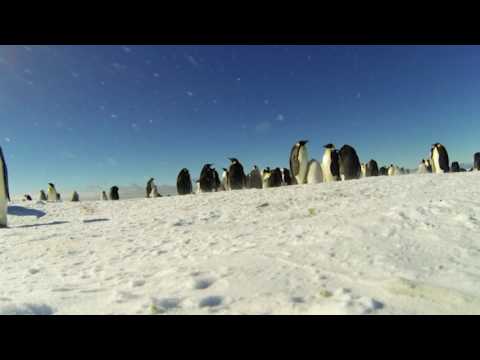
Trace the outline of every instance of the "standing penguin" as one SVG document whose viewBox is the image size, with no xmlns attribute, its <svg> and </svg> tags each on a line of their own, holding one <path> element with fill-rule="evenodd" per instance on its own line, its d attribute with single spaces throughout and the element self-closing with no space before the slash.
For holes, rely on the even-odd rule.
<svg viewBox="0 0 480 360">
<path fill-rule="evenodd" d="M 227 191 L 230 190 L 228 176 L 228 169 L 224 168 L 223 169 L 222 178 L 221 180 L 222 186 L 226 192 Z"/>
<path fill-rule="evenodd" d="M 391 164 L 388 169 L 388 176 L 393 176 L 397 175 L 396 172 L 396 167 L 392 164 Z"/>
<path fill-rule="evenodd" d="M 32 197 L 28 194 L 25 194 L 23 200 L 24 201 L 32 201 Z"/>
<path fill-rule="evenodd" d="M 460 167 L 458 162 L 454 161 L 455 162 L 452 162 L 451 168 L 451 172 L 460 172 Z"/>
<path fill-rule="evenodd" d="M 245 174 L 243 168 L 243 167 L 239 161 L 235 158 L 228 158 L 231 162 L 228 175 L 229 177 L 229 185 L 231 190 L 236 190 L 243 189 L 245 186 Z"/>
<path fill-rule="evenodd" d="M 386 176 L 388 175 L 388 171 L 387 167 L 383 166 L 381 167 L 380 167 L 379 171 L 379 175 L 382 176 Z"/>
<path fill-rule="evenodd" d="M 57 201 L 61 201 L 61 194 L 59 193 L 55 194 L 57 195 Z"/>
<path fill-rule="evenodd" d="M 146 190 L 146 198 L 149 198 L 151 195 L 154 184 L 154 178 L 150 178 L 148 182 L 147 181 Z"/>
<path fill-rule="evenodd" d="M 258 189 L 262 189 L 262 187 L 263 187 L 261 174 L 257 166 L 255 165 L 253 170 L 250 173 L 250 188 Z"/>
<path fill-rule="evenodd" d="M 214 178 L 214 185 L 215 191 L 219 191 L 221 187 L 221 183 L 218 172 L 214 169 L 211 170 L 213 170 Z"/>
<path fill-rule="evenodd" d="M 120 199 L 119 194 L 119 188 L 116 186 L 112 186 L 110 190 L 109 197 L 110 200 L 118 200 Z"/>
<path fill-rule="evenodd" d="M 176 182 L 177 189 L 177 193 L 180 195 L 187 195 L 192 193 L 192 183 L 190 175 L 188 169 L 184 168 L 180 172 L 177 177 L 177 184 Z"/>
<path fill-rule="evenodd" d="M 368 166 L 364 163 L 361 163 L 361 175 L 362 179 L 364 177 L 366 177 L 367 167 Z"/>
<path fill-rule="evenodd" d="M 79 196 L 79 195 L 75 190 L 72 195 L 71 201 L 74 202 L 78 202 L 80 201 Z"/>
<path fill-rule="evenodd" d="M 107 191 L 102 191 L 101 200 L 105 201 L 109 200 L 108 199 L 106 192 Z"/>
<path fill-rule="evenodd" d="M 262 182 L 262 187 L 265 188 L 269 188 L 269 179 L 271 175 L 271 171 L 269 167 L 267 167 L 261 172 Z"/>
<path fill-rule="evenodd" d="M 422 162 L 424 166 L 427 173 L 432 173 L 432 170 L 431 161 L 429 160 L 422 159 Z"/>
<path fill-rule="evenodd" d="M 58 196 L 57 192 L 53 183 L 49 183 L 48 186 L 49 184 L 48 190 L 48 194 L 47 198 L 49 202 L 54 202 L 58 201 Z"/>
<path fill-rule="evenodd" d="M 290 170 L 295 184 L 305 184 L 306 180 L 308 164 L 308 151 L 307 146 L 308 140 L 301 140 L 295 144 L 291 150 L 290 157 Z"/>
<path fill-rule="evenodd" d="M 0 149 L 0 228 L 6 228 L 8 224 L 7 219 L 7 213 L 8 203 L 10 200 L 9 188 L 8 177 L 8 171 L 5 158 L 1 146 Z"/>
<path fill-rule="evenodd" d="M 476 170 L 480 171 L 480 152 L 478 152 L 474 154 L 474 158 L 473 169 Z"/>
<path fill-rule="evenodd" d="M 425 174 L 429 172 L 427 168 L 427 166 L 425 160 L 422 159 L 422 161 L 419 165 L 418 168 L 417 173 L 421 174 Z"/>
<path fill-rule="evenodd" d="M 283 179 L 283 183 L 285 186 L 289 186 L 292 185 L 293 181 L 291 177 L 290 172 L 287 168 L 283 168 L 282 171 Z"/>
<path fill-rule="evenodd" d="M 446 149 L 441 143 L 436 143 L 432 145 L 431 152 L 432 172 L 437 174 L 442 173 L 449 173 L 449 159 L 448 154 Z"/>
<path fill-rule="evenodd" d="M 313 159 L 309 161 L 307 171 L 307 184 L 314 184 L 321 183 L 323 180 L 322 169 L 320 164 L 317 160 Z"/>
<path fill-rule="evenodd" d="M 340 174 L 344 180 L 359 179 L 361 175 L 361 165 L 355 149 L 349 145 L 345 145 L 339 150 L 340 170 Z"/>
<path fill-rule="evenodd" d="M 39 200 L 42 201 L 47 201 L 47 196 L 44 190 L 41 190 L 40 193 Z"/>
<path fill-rule="evenodd" d="M 150 194 L 150 198 L 157 198 L 161 197 L 161 194 L 159 193 L 157 185 L 152 185 L 152 190 Z"/>
<path fill-rule="evenodd" d="M 374 160 L 372 159 L 367 163 L 366 168 L 366 177 L 378 176 L 379 175 L 379 171 L 377 162 Z"/>
<path fill-rule="evenodd" d="M 275 168 L 271 173 L 268 179 L 268 187 L 278 187 L 282 186 L 282 176 L 281 169 L 279 168 Z"/>
<path fill-rule="evenodd" d="M 323 181 L 325 182 L 340 181 L 339 162 L 339 156 L 333 144 L 328 144 L 324 146 L 325 150 L 321 166 L 322 167 Z"/>
<path fill-rule="evenodd" d="M 212 164 L 206 164 L 202 169 L 200 176 L 199 182 L 199 186 L 200 192 L 212 192 L 215 188 L 215 177 L 213 169 L 211 168 Z"/>
</svg>

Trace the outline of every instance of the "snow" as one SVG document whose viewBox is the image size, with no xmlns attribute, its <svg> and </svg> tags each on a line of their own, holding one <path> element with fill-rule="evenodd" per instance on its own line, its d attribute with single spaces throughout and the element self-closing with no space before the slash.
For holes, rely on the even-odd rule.
<svg viewBox="0 0 480 360">
<path fill-rule="evenodd" d="M 130 199 L 113 202 L 107 201 L 46 203 L 40 202 L 10 204 L 9 229 L 0 229 L 0 314 L 480 314 L 480 172 L 412 175 L 369 178 L 340 182 L 148 199 Z"/>
</svg>

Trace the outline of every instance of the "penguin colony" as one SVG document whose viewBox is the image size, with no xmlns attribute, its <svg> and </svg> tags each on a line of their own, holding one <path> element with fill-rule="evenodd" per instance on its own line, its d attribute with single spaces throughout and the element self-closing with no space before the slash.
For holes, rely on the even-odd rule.
<svg viewBox="0 0 480 360">
<path fill-rule="evenodd" d="M 196 187 L 196 193 L 270 188 L 300 184 L 316 184 L 324 182 L 344 181 L 377 176 L 395 176 L 409 174 L 409 170 L 393 164 L 379 167 L 377 162 L 372 159 L 365 163 L 361 163 L 355 149 L 349 145 L 344 145 L 338 151 L 333 144 L 323 145 L 324 152 L 320 162 L 315 159 L 310 159 L 307 147 L 308 140 L 301 140 L 294 144 L 290 153 L 290 169 L 277 167 L 272 170 L 269 166 L 262 170 L 255 165 L 247 175 L 243 166 L 237 158 L 227 158 L 231 161 L 229 168 L 223 168 L 221 179 L 213 164 L 205 164 L 201 171 L 199 179 L 195 181 Z M 437 174 L 463 172 L 467 171 L 456 160 L 450 164 L 447 150 L 442 144 L 436 143 L 431 146 L 429 157 L 420 161 L 417 172 L 422 174 L 431 173 Z M 7 165 L 1 146 L 0 149 L 0 227 L 7 228 L 7 207 L 10 200 Z M 191 177 L 188 168 L 183 168 L 177 176 L 176 188 L 179 195 L 188 195 L 194 193 Z M 49 183 L 47 192 L 40 190 L 39 201 L 57 202 L 62 200 L 53 183 Z M 156 198 L 161 197 L 153 178 L 149 178 L 145 190 L 146 198 Z M 120 200 L 119 186 L 112 186 L 107 197 L 106 191 L 102 191 L 100 199 L 104 201 L 110 200 L 115 201 Z M 480 151 L 473 155 L 473 167 L 468 171 L 480 171 Z M 71 197 L 71 202 L 80 202 L 79 192 L 74 191 Z M 25 193 L 23 201 L 32 201 L 32 197 Z"/>
</svg>

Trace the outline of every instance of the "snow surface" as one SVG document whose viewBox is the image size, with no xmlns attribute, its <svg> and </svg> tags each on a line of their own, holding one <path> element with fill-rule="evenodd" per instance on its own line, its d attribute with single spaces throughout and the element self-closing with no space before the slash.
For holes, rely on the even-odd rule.
<svg viewBox="0 0 480 360">
<path fill-rule="evenodd" d="M 109 201 L 10 204 L 9 229 L 0 229 L 0 314 L 480 314 L 480 172 L 469 173 L 412 175 L 370 178 L 342 182 L 158 198 Z"/>
</svg>

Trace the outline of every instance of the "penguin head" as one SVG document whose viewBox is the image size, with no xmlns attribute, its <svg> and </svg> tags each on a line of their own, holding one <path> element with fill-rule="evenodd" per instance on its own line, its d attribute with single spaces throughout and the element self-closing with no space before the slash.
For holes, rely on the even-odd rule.
<svg viewBox="0 0 480 360">
<path fill-rule="evenodd" d="M 310 141 L 306 140 L 301 140 L 297 142 L 298 146 L 304 146 Z"/>
<path fill-rule="evenodd" d="M 231 162 L 233 164 L 239 163 L 238 159 L 234 158 L 228 158 Z"/>
<path fill-rule="evenodd" d="M 254 170 L 258 170 L 258 168 L 255 164 L 254 166 Z"/>
<path fill-rule="evenodd" d="M 331 144 L 324 145 L 324 148 L 329 149 L 335 149 L 335 146 L 334 145 L 330 143 Z"/>
<path fill-rule="evenodd" d="M 52 183 L 48 183 L 49 187 L 54 189 L 55 187 L 56 186 Z"/>
</svg>

